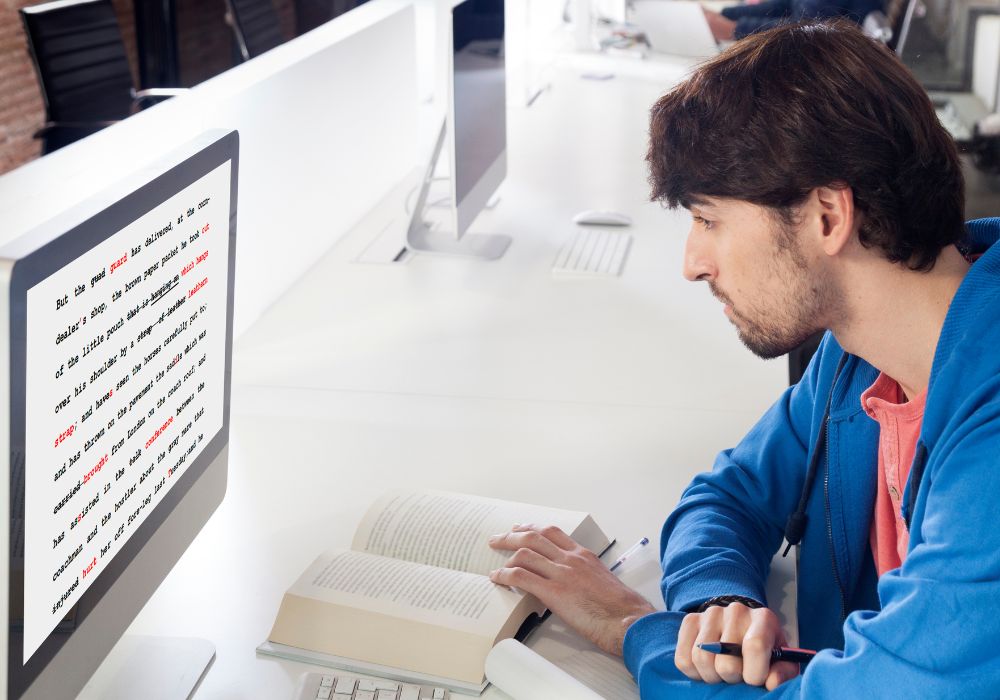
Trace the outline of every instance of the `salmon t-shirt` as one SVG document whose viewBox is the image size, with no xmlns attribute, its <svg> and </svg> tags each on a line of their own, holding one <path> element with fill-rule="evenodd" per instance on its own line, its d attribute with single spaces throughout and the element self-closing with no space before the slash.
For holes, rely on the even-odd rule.
<svg viewBox="0 0 1000 700">
<path fill-rule="evenodd" d="M 909 401 L 897 382 L 883 372 L 861 396 L 862 407 L 867 414 L 880 425 L 879 439 L 877 491 L 870 540 L 878 576 L 900 566 L 905 558 L 909 539 L 909 534 L 901 512 L 902 497 L 919 439 L 926 401 L 926 390 Z"/>
</svg>

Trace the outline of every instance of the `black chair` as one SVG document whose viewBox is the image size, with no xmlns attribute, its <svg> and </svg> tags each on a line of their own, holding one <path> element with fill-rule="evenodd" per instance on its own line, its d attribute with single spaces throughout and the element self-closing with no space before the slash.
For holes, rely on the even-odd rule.
<svg viewBox="0 0 1000 700">
<path fill-rule="evenodd" d="M 72 4 L 56 1 L 25 7 L 19 10 L 27 37 L 29 50 L 37 73 L 46 110 L 46 124 L 33 136 L 44 139 L 43 153 L 49 153 L 129 116 L 144 100 L 166 97 L 179 93 L 179 89 L 154 89 L 137 92 L 134 87 L 120 29 L 110 0 L 82 0 Z"/>
<path fill-rule="evenodd" d="M 281 33 L 278 14 L 271 0 L 226 0 L 226 20 L 233 30 L 238 50 L 243 61 L 249 60 L 283 43 L 285 39 Z"/>
<path fill-rule="evenodd" d="M 294 4 L 296 21 L 296 35 L 301 35 L 363 4 L 367 0 L 295 0 Z"/>
<path fill-rule="evenodd" d="M 798 383 L 804 375 L 810 361 L 817 350 L 825 333 L 821 331 L 814 334 L 807 339 L 799 346 L 788 353 L 789 383 L 791 385 Z"/>
</svg>

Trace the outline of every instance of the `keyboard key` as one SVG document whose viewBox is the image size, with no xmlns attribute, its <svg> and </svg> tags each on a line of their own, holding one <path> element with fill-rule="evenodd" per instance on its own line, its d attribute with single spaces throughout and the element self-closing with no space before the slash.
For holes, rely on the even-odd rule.
<svg viewBox="0 0 1000 700">
<path fill-rule="evenodd" d="M 338 677 L 336 681 L 335 690 L 335 694 L 340 695 L 352 695 L 354 691 L 356 680 L 352 678 Z"/>
<path fill-rule="evenodd" d="M 563 246 L 557 255 L 552 270 L 556 276 L 583 277 L 613 277 L 621 274 L 631 241 L 631 235 L 613 231 L 588 229 L 576 232 Z"/>
<path fill-rule="evenodd" d="M 441 688 L 435 688 L 433 692 L 433 696 L 434 700 L 443 700 L 445 696 L 445 690 Z"/>
<path fill-rule="evenodd" d="M 447 692 L 443 689 L 409 683 L 402 683 L 386 678 L 361 679 L 354 676 L 307 673 L 300 679 L 294 700 L 442 700 L 447 697 Z"/>
</svg>

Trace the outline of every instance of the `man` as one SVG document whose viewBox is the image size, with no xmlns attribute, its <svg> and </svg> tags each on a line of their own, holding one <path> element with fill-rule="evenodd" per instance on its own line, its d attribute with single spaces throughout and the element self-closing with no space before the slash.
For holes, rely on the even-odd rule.
<svg viewBox="0 0 1000 700">
<path fill-rule="evenodd" d="M 729 41 L 742 38 L 750 34 L 772 28 L 784 23 L 842 17 L 848 18 L 860 24 L 871 11 L 882 10 L 882 0 L 764 0 L 760 2 L 742 4 L 724 8 L 721 13 L 706 9 L 704 11 L 716 41 Z"/>
<path fill-rule="evenodd" d="M 956 150 L 922 88 L 894 56 L 848 23 L 787 26 L 747 38 L 703 66 L 653 106 L 649 155 L 653 199 L 690 209 L 693 217 L 683 264 L 687 279 L 706 281 L 745 344 L 761 357 L 778 357 L 818 330 L 830 329 L 801 382 L 787 390 L 735 449 L 720 453 L 712 472 L 696 477 L 664 525 L 661 542 L 665 612 L 655 612 L 639 595 L 623 586 L 597 560 L 558 530 L 520 527 L 491 539 L 491 547 L 516 552 L 491 579 L 532 593 L 586 636 L 610 652 L 621 652 L 644 698 L 758 695 L 766 688 L 781 697 L 979 698 L 1000 696 L 1000 530 L 993 515 L 1000 486 L 1000 244 L 1000 219 L 963 224 L 963 182 Z M 801 671 L 789 663 L 770 664 L 770 650 L 785 639 L 764 595 L 769 562 L 784 537 L 797 544 L 800 645 L 822 651 Z M 742 644 L 743 658 L 706 653 L 696 644 L 722 641 Z"/>
</svg>

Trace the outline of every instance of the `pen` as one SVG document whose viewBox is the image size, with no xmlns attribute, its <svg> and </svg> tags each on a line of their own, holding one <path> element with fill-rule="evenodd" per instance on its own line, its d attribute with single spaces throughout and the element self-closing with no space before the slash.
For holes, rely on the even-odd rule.
<svg viewBox="0 0 1000 700">
<path fill-rule="evenodd" d="M 816 655 L 817 651 L 786 647 L 778 647 L 771 650 L 771 662 L 782 661 L 788 661 L 798 663 L 807 663 Z M 710 653 L 738 656 L 742 656 L 741 644 L 721 642 L 722 643 L 708 643 L 698 644 L 699 648 Z"/>
<path fill-rule="evenodd" d="M 609 571 L 614 571 L 624 563 L 627 559 L 649 543 L 648 537 L 643 537 L 643 538 L 627 550 L 610 566 Z"/>
</svg>

